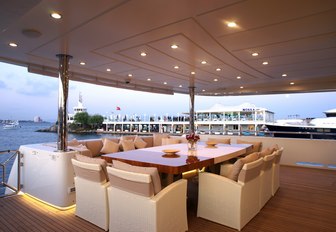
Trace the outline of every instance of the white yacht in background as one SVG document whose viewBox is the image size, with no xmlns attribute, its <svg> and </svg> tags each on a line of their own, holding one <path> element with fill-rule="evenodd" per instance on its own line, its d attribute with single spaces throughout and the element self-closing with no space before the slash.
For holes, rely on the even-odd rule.
<svg viewBox="0 0 336 232">
<path fill-rule="evenodd" d="M 3 129 L 16 129 L 20 128 L 19 122 L 17 119 L 16 121 L 12 121 L 8 123 L 6 123 L 3 125 Z"/>
<path fill-rule="evenodd" d="M 285 132 L 283 133 L 277 133 L 273 136 L 280 137 L 308 137 L 312 134 L 317 133 L 322 133 L 324 134 L 314 135 L 313 134 L 314 138 L 327 139 L 325 138 L 332 139 L 336 139 L 336 109 L 332 109 L 324 112 L 326 116 L 325 118 L 301 119 L 291 119 L 277 120 L 275 123 L 266 125 L 269 131 L 274 132 Z"/>
</svg>

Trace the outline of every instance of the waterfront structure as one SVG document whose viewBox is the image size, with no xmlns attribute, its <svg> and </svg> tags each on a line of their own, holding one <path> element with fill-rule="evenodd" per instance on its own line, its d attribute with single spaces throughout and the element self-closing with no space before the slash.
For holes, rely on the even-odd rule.
<svg viewBox="0 0 336 232">
<path fill-rule="evenodd" d="M 220 104 L 216 104 L 210 108 L 205 110 L 199 110 L 195 111 L 194 122 L 196 132 L 203 134 L 217 134 L 238 135 L 242 134 L 247 135 L 256 135 L 263 130 L 265 124 L 274 122 L 274 113 L 264 108 L 253 105 L 255 104 L 245 103 L 237 106 L 224 106 Z M 189 118 L 189 113 L 182 113 L 177 116 L 169 116 L 167 115 L 142 117 L 134 115 L 111 115 L 105 119 L 103 123 L 105 131 L 114 132 L 135 133 L 142 132 L 146 133 L 155 132 L 179 134 L 188 133 L 190 117 Z"/>
<path fill-rule="evenodd" d="M 77 113 L 86 112 L 87 112 L 87 108 L 85 106 L 84 108 L 82 95 L 83 94 L 79 93 L 79 97 L 78 104 L 77 106 L 73 107 L 73 113 L 68 113 L 68 118 L 67 123 L 73 123 L 74 121 L 74 117 Z"/>
<path fill-rule="evenodd" d="M 35 122 L 42 122 L 43 121 L 40 116 L 35 116 L 33 120 Z"/>
</svg>

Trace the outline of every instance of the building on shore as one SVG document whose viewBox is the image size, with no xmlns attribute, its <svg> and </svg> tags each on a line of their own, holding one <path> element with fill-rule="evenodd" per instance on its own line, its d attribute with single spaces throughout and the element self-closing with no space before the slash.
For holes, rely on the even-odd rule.
<svg viewBox="0 0 336 232">
<path fill-rule="evenodd" d="M 83 106 L 83 101 L 81 93 L 79 93 L 79 97 L 78 104 L 77 106 L 73 107 L 73 113 L 69 113 L 68 116 L 68 122 L 69 124 L 74 122 L 74 116 L 78 113 L 83 112 L 87 112 L 87 108 Z"/>
<path fill-rule="evenodd" d="M 40 116 L 35 116 L 33 120 L 35 123 L 42 122 L 43 121 Z"/>
<path fill-rule="evenodd" d="M 221 134 L 236 135 L 240 134 L 249 135 L 247 134 L 256 135 L 263 131 L 265 123 L 274 122 L 274 113 L 264 108 L 248 103 L 245 103 L 237 106 L 225 106 L 217 104 L 210 108 L 205 110 L 199 110 L 195 112 L 195 126 L 197 133 L 204 134 Z M 189 113 L 183 113 L 176 116 L 155 116 L 142 117 L 135 115 L 112 115 L 106 118 L 103 123 L 105 132 L 119 133 L 146 133 L 155 132 L 179 134 L 187 133 L 189 126 Z"/>
</svg>

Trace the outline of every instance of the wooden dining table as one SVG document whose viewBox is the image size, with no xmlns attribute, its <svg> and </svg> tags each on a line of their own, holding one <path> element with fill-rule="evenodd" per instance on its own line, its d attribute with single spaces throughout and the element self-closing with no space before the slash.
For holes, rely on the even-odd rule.
<svg viewBox="0 0 336 232">
<path fill-rule="evenodd" d="M 106 160 L 109 164 L 114 160 L 118 160 L 133 165 L 148 167 L 156 167 L 159 172 L 174 175 L 196 169 L 199 169 L 223 162 L 235 157 L 246 154 L 246 149 L 250 147 L 250 144 L 234 144 L 230 145 L 224 144 L 218 144 L 214 147 L 208 146 L 203 142 L 199 142 L 197 145 L 197 150 L 193 151 L 188 151 L 188 147 L 186 143 L 165 145 L 133 150 L 114 153 L 102 155 L 102 158 Z M 174 155 L 169 155 L 164 152 L 166 150 L 175 150 L 177 151 Z"/>
</svg>

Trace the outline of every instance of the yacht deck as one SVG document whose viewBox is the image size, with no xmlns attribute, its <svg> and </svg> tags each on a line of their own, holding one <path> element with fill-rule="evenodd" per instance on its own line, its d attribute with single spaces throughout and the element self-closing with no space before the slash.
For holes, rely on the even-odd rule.
<svg viewBox="0 0 336 232">
<path fill-rule="evenodd" d="M 244 227 L 242 231 L 249 231 L 253 232 L 268 231 L 332 231 L 336 230 L 336 178 L 335 171 L 331 170 L 327 170 L 282 166 L 281 169 L 281 186 L 276 195 L 271 199 L 254 219 Z M 103 230 L 74 215 L 75 208 L 65 211 L 61 211 L 45 205 L 22 195 L 20 196 L 14 196 L 0 199 L 0 231 L 103 231 Z M 210 232 L 236 231 L 236 230 L 196 217 L 197 189 L 197 185 L 191 181 L 188 186 L 190 195 L 188 203 L 188 220 L 190 232 Z"/>
</svg>

